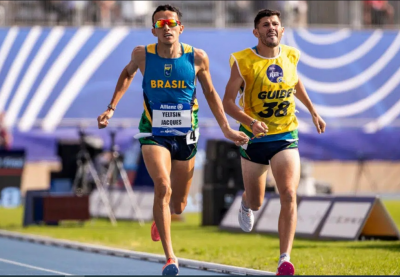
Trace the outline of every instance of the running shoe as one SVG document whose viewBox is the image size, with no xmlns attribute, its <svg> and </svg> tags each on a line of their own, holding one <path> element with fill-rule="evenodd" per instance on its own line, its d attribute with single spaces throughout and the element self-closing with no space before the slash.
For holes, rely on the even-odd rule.
<svg viewBox="0 0 400 277">
<path fill-rule="evenodd" d="M 250 232 L 252 230 L 254 223 L 254 216 L 253 211 L 249 209 L 249 210 L 247 213 L 243 208 L 241 204 L 238 215 L 238 219 L 241 229 L 246 232 Z"/>
<path fill-rule="evenodd" d="M 294 265 L 289 261 L 284 259 L 282 259 L 279 263 L 277 270 L 276 275 L 285 275 L 289 276 L 294 275 L 295 271 Z"/>
<path fill-rule="evenodd" d="M 177 262 L 176 258 L 169 258 L 164 266 L 162 270 L 162 275 L 169 276 L 177 276 L 179 272 L 178 262 Z"/>
</svg>

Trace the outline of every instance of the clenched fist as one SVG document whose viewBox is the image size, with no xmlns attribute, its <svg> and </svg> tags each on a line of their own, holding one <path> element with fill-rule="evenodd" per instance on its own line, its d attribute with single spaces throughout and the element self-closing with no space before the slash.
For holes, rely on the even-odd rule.
<svg viewBox="0 0 400 277">
<path fill-rule="evenodd" d="M 108 109 L 97 118 L 98 124 L 98 128 L 101 129 L 107 127 L 107 126 L 109 122 L 108 120 L 113 116 L 114 112 L 113 110 L 109 109 Z"/>
</svg>

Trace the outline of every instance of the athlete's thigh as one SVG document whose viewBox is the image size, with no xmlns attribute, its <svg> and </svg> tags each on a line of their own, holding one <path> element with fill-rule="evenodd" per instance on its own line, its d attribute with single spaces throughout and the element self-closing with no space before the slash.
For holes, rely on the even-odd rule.
<svg viewBox="0 0 400 277">
<path fill-rule="evenodd" d="M 250 161 L 242 157 L 241 160 L 242 173 L 243 177 L 244 185 L 246 193 L 246 199 L 248 203 L 257 203 L 261 204 L 264 198 L 266 182 L 267 173 L 268 165 L 256 163 Z"/>
<path fill-rule="evenodd" d="M 172 194 L 171 198 L 173 203 L 186 203 L 187 197 L 189 193 L 194 171 L 195 159 L 193 156 L 190 160 L 183 161 L 181 160 L 172 160 L 171 178 L 171 182 Z"/>
<path fill-rule="evenodd" d="M 155 185 L 159 183 L 162 183 L 170 180 L 171 164 L 171 155 L 168 149 L 164 147 L 157 145 L 142 145 L 142 151 L 143 157 L 147 170 Z"/>
<path fill-rule="evenodd" d="M 299 182 L 300 174 L 300 160 L 299 153 L 297 148 L 293 148 L 291 149 L 286 149 L 279 152 L 274 155 L 271 160 L 271 166 L 272 172 L 274 176 L 278 190 L 281 194 L 287 192 L 288 190 L 292 190 L 296 191 Z"/>
</svg>

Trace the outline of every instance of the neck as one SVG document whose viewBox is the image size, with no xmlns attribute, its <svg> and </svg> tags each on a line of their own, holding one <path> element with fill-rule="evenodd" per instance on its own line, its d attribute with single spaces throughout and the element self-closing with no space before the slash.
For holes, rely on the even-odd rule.
<svg viewBox="0 0 400 277">
<path fill-rule="evenodd" d="M 157 52 L 160 57 L 165 58 L 177 58 L 181 56 L 182 56 L 183 53 L 182 52 L 181 45 L 178 41 L 172 44 L 164 44 L 159 42 L 157 45 Z"/>
<path fill-rule="evenodd" d="M 279 45 L 275 47 L 269 47 L 260 42 L 257 46 L 257 50 L 259 54 L 260 55 L 267 58 L 273 58 L 279 55 L 280 49 Z"/>
</svg>

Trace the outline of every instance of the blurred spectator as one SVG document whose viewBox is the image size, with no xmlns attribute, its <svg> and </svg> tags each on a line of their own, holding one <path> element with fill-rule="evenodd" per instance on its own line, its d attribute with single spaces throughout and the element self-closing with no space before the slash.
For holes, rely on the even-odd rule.
<svg viewBox="0 0 400 277">
<path fill-rule="evenodd" d="M 8 6 L 8 2 L 10 1 L 0 1 L 0 26 L 4 26 L 6 22 L 6 13 Z"/>
<path fill-rule="evenodd" d="M 262 9 L 279 10 L 281 11 L 281 7 L 280 6 L 282 1 L 274 1 L 260 0 L 256 0 L 258 1 L 253 1 L 253 4 L 254 14 L 257 14 L 258 11 Z"/>
<path fill-rule="evenodd" d="M 364 25 L 382 26 L 387 23 L 392 24 L 394 23 L 393 18 L 394 20 L 394 9 L 392 5 L 387 1 L 364 1 Z"/>
<path fill-rule="evenodd" d="M 152 1 L 122 1 L 120 5 L 121 5 L 121 15 L 123 19 L 124 22 L 129 23 L 141 23 L 139 24 L 144 25 L 145 21 L 147 18 L 147 16 L 151 16 L 152 8 Z"/>
<path fill-rule="evenodd" d="M 75 11 L 75 14 L 74 23 L 76 26 L 80 26 L 84 24 L 84 20 L 85 9 L 86 9 L 88 5 L 88 1 L 71 1 L 71 5 Z"/>
<path fill-rule="evenodd" d="M 56 21 L 57 24 L 64 23 L 66 23 L 71 26 L 74 15 L 74 1 L 39 1 L 42 5 L 45 12 L 46 21 L 51 21 Z M 54 16 L 55 16 L 55 20 L 54 20 Z"/>
<path fill-rule="evenodd" d="M 145 20 L 147 20 L 147 16 L 151 15 L 153 7 L 152 6 L 152 1 L 132 1 L 133 3 L 133 20 L 140 23 L 145 24 Z"/>
<path fill-rule="evenodd" d="M 1 113 L 0 114 L 0 149 L 5 149 L 9 150 L 11 148 L 12 138 L 12 137 L 9 131 L 5 126 L 4 120 L 5 116 L 5 113 L 3 112 Z"/>
<path fill-rule="evenodd" d="M 118 3 L 115 3 L 118 1 L 96 1 L 96 2 L 100 9 L 101 22 L 101 26 L 104 27 L 110 27 L 111 25 L 112 19 L 112 15 L 113 11 L 117 14 L 117 18 L 118 18 L 119 12 L 119 7 Z"/>
<path fill-rule="evenodd" d="M 227 11 L 230 15 L 230 17 L 228 20 L 229 22 L 238 23 L 243 23 L 252 22 L 253 20 L 253 14 L 251 10 L 251 5 L 252 3 L 248 1 L 227 1 L 226 7 Z"/>
<path fill-rule="evenodd" d="M 283 10 L 284 20 L 284 25 L 294 27 L 299 27 L 303 28 L 307 26 L 307 22 L 308 22 L 307 18 L 308 6 L 307 1 L 280 1 L 281 9 L 282 12 Z"/>
<path fill-rule="evenodd" d="M 100 21 L 100 13 L 99 8 L 96 2 L 97 1 L 88 1 L 85 8 L 86 8 L 85 12 L 86 18 L 87 21 L 93 24 L 95 24 Z"/>
<path fill-rule="evenodd" d="M 141 1 L 122 1 L 121 4 L 121 12 L 124 22 L 128 23 L 132 23 L 134 20 L 135 14 L 135 10 L 134 8 L 135 2 L 143 2 Z"/>
</svg>

